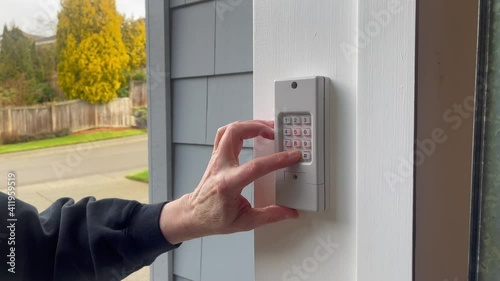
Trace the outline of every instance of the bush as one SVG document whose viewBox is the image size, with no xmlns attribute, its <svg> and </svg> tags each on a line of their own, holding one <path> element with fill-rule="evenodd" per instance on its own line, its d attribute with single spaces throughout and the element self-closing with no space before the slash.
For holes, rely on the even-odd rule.
<svg viewBox="0 0 500 281">
<path fill-rule="evenodd" d="M 1 136 L 2 144 L 6 144 L 15 143 L 17 139 L 17 135 L 13 134 L 2 133 Z"/>
<path fill-rule="evenodd" d="M 56 137 L 60 137 L 67 136 L 71 134 L 71 130 L 67 128 L 62 130 L 61 130 L 55 133 L 55 135 Z"/>
<path fill-rule="evenodd" d="M 129 97 L 129 86 L 127 85 L 125 85 L 121 87 L 120 88 L 117 92 L 118 97 L 121 98 Z"/>
<path fill-rule="evenodd" d="M 18 77 L 4 81 L 2 83 L 2 87 L 0 90 L 0 98 L 2 106 L 15 106 L 32 105 L 37 103 L 38 98 L 37 94 L 37 90 L 35 86 L 36 82 L 32 79 L 30 80 L 26 79 L 25 75 L 19 75 Z"/>
<path fill-rule="evenodd" d="M 49 83 L 45 82 L 41 83 L 39 83 L 35 85 L 34 91 L 35 99 L 37 103 L 45 103 L 54 101 L 55 97 L 55 90 Z"/>
<path fill-rule="evenodd" d="M 145 69 L 135 69 L 137 70 L 132 70 L 124 74 L 125 78 L 125 81 L 122 86 L 118 89 L 117 93 L 118 97 L 129 97 L 129 86 L 131 81 L 146 81 L 147 77 L 147 74 Z"/>
<path fill-rule="evenodd" d="M 146 81 L 147 79 L 147 73 L 145 69 L 137 69 L 127 73 L 126 77 L 129 82 L 131 80 L 136 81 Z"/>
<path fill-rule="evenodd" d="M 136 107 L 138 108 L 134 108 L 133 111 L 132 115 L 134 116 L 136 125 L 135 127 L 138 128 L 143 128 L 141 129 L 147 128 L 147 120 L 148 116 L 147 107 Z"/>
<path fill-rule="evenodd" d="M 53 133 L 42 133 L 35 135 L 19 135 L 15 133 L 11 134 L 3 133 L 1 135 L 1 143 L 4 144 L 13 144 L 29 142 L 39 140 L 56 138 L 57 137 L 61 137 L 69 135 L 72 132 L 68 129 L 63 129 L 63 130 Z"/>
</svg>

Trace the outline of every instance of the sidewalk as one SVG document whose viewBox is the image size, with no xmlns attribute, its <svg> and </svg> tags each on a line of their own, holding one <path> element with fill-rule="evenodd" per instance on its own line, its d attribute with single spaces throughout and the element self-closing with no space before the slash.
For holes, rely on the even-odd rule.
<svg viewBox="0 0 500 281">
<path fill-rule="evenodd" d="M 77 178 L 22 186 L 18 186 L 17 191 L 17 197 L 22 200 L 34 205 L 40 212 L 47 208 L 53 202 L 62 197 L 71 197 L 76 201 L 88 196 L 93 196 L 98 199 L 109 198 L 118 198 L 134 200 L 144 203 L 148 203 L 148 184 L 134 181 L 123 178 L 127 175 L 138 170 L 132 170 L 130 171 L 117 172 L 98 175 L 93 175 Z M 145 267 L 123 280 L 130 281 L 145 281 L 149 280 L 149 267 Z M 6 192 L 6 189 L 0 189 L 0 191 Z"/>
</svg>

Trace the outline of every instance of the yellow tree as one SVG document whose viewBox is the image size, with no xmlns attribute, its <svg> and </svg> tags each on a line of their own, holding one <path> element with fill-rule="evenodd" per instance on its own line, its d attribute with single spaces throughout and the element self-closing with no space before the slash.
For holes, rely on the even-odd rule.
<svg viewBox="0 0 500 281">
<path fill-rule="evenodd" d="M 134 19 L 125 19 L 122 27 L 123 41 L 126 47 L 128 54 L 130 58 L 129 65 L 129 70 L 135 70 L 145 68 L 146 64 L 146 28 L 144 19 L 132 20 Z"/>
<path fill-rule="evenodd" d="M 116 11 L 115 0 L 62 0 L 62 9 L 59 15 L 59 20 L 57 32 L 57 49 L 59 62 L 58 69 L 58 82 L 68 98 L 85 100 L 91 103 L 103 103 L 108 102 L 117 97 L 117 92 L 124 80 L 124 72 L 128 67 L 129 57 L 122 39 L 121 27 L 123 19 Z"/>
</svg>

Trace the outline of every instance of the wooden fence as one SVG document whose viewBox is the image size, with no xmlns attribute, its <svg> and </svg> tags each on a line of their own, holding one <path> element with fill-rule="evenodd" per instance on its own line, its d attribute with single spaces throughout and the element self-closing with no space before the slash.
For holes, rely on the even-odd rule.
<svg viewBox="0 0 500 281">
<path fill-rule="evenodd" d="M 130 81 L 129 91 L 129 95 L 133 107 L 142 107 L 147 106 L 147 83 L 144 81 L 137 81 L 131 80 L 133 81 Z"/>
<path fill-rule="evenodd" d="M 75 132 L 93 128 L 106 127 L 129 127 L 133 125 L 131 115 L 132 106 L 130 98 L 118 98 L 109 103 L 101 105 L 97 104 L 89 104 L 83 101 L 77 100 L 70 101 L 41 106 L 19 107 L 14 107 L 0 108 L 0 136 L 5 135 L 37 135 L 43 133 L 55 133 L 66 129 Z"/>
</svg>

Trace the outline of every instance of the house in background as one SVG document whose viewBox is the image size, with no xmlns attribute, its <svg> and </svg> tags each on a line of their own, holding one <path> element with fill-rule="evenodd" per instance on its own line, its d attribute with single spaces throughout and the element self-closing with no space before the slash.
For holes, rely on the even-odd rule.
<svg viewBox="0 0 500 281">
<path fill-rule="evenodd" d="M 46 45 L 51 44 L 55 44 L 56 42 L 56 35 L 50 36 L 43 36 L 31 34 L 23 31 L 23 35 L 34 42 L 36 46 Z M 0 37 L 0 43 L 1 41 L 3 36 L 1 34 Z"/>
<path fill-rule="evenodd" d="M 25 32 L 23 32 L 23 35 L 34 42 L 36 46 L 56 44 L 56 35 L 45 37 L 47 36 L 42 36 L 30 34 Z M 3 35 L 0 35 L 0 44 L 1 44 L 3 37 Z"/>
<path fill-rule="evenodd" d="M 48 45 L 55 45 L 56 43 L 56 35 L 53 35 L 53 36 L 37 38 L 35 41 L 35 45 L 37 46 Z"/>
</svg>

